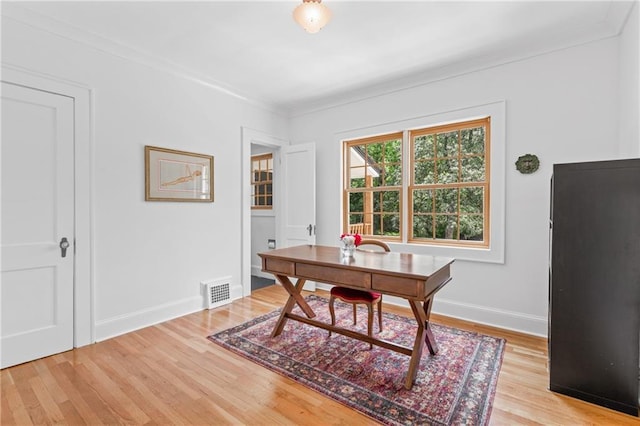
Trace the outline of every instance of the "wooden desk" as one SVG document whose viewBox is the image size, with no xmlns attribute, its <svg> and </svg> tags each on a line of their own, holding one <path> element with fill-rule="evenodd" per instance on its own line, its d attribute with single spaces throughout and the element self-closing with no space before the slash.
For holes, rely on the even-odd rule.
<svg viewBox="0 0 640 426">
<path fill-rule="evenodd" d="M 354 258 L 342 259 L 339 247 L 304 245 L 268 251 L 258 254 L 262 259 L 262 270 L 273 274 L 290 295 L 273 330 L 272 337 L 279 336 L 288 318 L 325 329 L 402 353 L 411 357 L 404 388 L 411 389 L 416 377 L 425 342 L 432 356 L 438 352 L 437 345 L 430 328 L 429 319 L 433 298 L 436 292 L 451 280 L 450 273 L 450 266 L 455 259 L 403 253 L 356 251 Z M 302 288 L 306 280 L 310 280 L 359 289 L 372 290 L 383 294 L 401 297 L 408 301 L 418 324 L 414 346 L 410 348 L 353 331 L 314 320 L 315 314 L 301 295 Z M 306 317 L 291 313 L 295 303 L 301 308 Z M 290 281 L 290 277 L 298 278 L 295 285 Z"/>
</svg>

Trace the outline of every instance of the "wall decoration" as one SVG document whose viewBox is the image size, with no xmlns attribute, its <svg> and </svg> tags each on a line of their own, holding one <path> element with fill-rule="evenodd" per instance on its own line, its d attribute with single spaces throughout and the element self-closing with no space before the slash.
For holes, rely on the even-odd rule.
<svg viewBox="0 0 640 426">
<path fill-rule="evenodd" d="M 533 154 L 526 154 L 519 157 L 515 164 L 517 170 L 521 173 L 526 174 L 530 174 L 538 170 L 540 162 L 537 156 Z"/>
<path fill-rule="evenodd" d="M 160 201 L 213 202 L 214 188 L 213 178 L 214 174 L 214 160 L 213 156 L 150 146 L 145 146 L 145 201 Z"/>
</svg>

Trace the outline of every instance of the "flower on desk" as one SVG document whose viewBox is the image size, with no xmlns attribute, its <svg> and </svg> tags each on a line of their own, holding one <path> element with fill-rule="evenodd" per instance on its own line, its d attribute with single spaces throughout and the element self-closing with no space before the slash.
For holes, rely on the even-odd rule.
<svg viewBox="0 0 640 426">
<path fill-rule="evenodd" d="M 359 246 L 362 240 L 362 237 L 358 234 L 342 234 L 340 238 L 340 239 L 344 246 L 348 247 L 355 246 Z"/>
</svg>

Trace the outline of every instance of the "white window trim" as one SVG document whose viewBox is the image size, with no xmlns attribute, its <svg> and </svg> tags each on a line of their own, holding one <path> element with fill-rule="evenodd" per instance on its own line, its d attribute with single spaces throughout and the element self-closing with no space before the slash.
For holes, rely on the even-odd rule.
<svg viewBox="0 0 640 426">
<path fill-rule="evenodd" d="M 271 209 L 251 209 L 251 216 L 254 217 L 275 217 L 276 215 L 274 210 L 273 208 Z"/>
<path fill-rule="evenodd" d="M 442 246 L 444 245 L 415 244 L 390 242 L 393 251 L 428 254 L 438 256 L 452 257 L 461 260 L 503 264 L 505 260 L 505 219 L 506 133 L 506 101 L 496 101 L 469 107 L 463 107 L 448 111 L 379 125 L 340 132 L 336 134 L 342 159 L 343 141 L 363 138 L 383 134 L 403 131 L 405 141 L 403 159 L 410 154 L 407 136 L 408 130 L 428 127 L 490 116 L 491 136 L 490 161 L 491 166 L 490 187 L 490 248 Z M 407 184 L 411 171 L 404 167 L 403 199 L 407 202 Z M 339 223 L 342 224 L 342 191 L 339 191 L 341 210 L 337 214 Z M 409 209 L 403 208 L 403 222 L 407 223 Z M 407 241 L 407 227 L 403 226 L 403 241 Z M 340 165 L 341 176 L 344 176 L 344 160 Z"/>
</svg>

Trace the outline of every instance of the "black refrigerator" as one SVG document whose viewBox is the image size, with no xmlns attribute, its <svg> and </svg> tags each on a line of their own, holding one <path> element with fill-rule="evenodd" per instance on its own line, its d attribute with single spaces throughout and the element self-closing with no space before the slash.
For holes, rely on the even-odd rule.
<svg viewBox="0 0 640 426">
<path fill-rule="evenodd" d="M 640 159 L 605 161 L 554 165 L 551 190 L 549 297 L 549 365 L 551 390 L 629 414 L 638 416 L 640 374 Z"/>
</svg>

